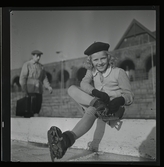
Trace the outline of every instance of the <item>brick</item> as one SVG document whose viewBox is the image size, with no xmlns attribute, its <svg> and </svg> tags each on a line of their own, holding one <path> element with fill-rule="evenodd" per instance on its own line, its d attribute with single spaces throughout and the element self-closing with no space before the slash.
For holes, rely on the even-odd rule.
<svg viewBox="0 0 164 167">
<path fill-rule="evenodd" d="M 153 93 L 152 85 L 151 81 L 147 80 L 143 81 L 131 82 L 132 88 L 132 90 L 134 94 L 134 100 L 133 104 L 127 107 L 126 108 L 125 117 L 132 118 L 147 118 L 155 116 L 156 110 L 156 97 Z M 42 107 L 40 113 L 41 116 L 62 117 L 82 117 L 83 115 L 79 110 L 76 103 L 71 99 L 67 93 L 67 89 L 63 90 L 62 93 L 62 98 L 61 100 L 60 98 L 61 93 L 60 89 L 54 89 L 53 94 L 50 95 L 48 92 L 44 92 L 43 96 L 43 100 Z M 20 93 L 16 92 L 11 94 L 11 114 L 13 115 L 15 112 L 16 102 L 19 98 L 23 97 L 23 94 L 19 92 Z M 62 103 L 61 102 L 62 99 Z"/>
<path fill-rule="evenodd" d="M 147 93 L 147 89 L 145 88 L 146 89 L 143 88 L 139 91 L 141 91 L 141 94 L 146 94 Z"/>
</svg>

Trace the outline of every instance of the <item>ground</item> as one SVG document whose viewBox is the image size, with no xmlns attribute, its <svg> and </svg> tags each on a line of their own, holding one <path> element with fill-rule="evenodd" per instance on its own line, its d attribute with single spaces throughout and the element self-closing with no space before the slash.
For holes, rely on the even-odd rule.
<svg viewBox="0 0 164 167">
<path fill-rule="evenodd" d="M 56 162 L 102 162 L 148 162 L 152 162 L 152 160 L 139 157 L 136 157 L 124 155 L 119 155 L 110 153 L 100 152 L 96 153 L 88 150 L 73 148 L 69 148 L 66 153 L 62 159 L 56 160 Z M 12 140 L 11 143 L 11 161 L 14 162 L 51 162 L 50 153 L 49 154 L 49 149 L 46 144 L 39 144 L 35 143 L 25 142 L 14 140 Z"/>
</svg>

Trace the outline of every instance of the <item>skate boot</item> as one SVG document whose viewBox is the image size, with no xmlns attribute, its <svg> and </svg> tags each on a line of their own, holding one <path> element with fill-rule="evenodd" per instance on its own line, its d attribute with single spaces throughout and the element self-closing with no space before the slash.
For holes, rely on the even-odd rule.
<svg viewBox="0 0 164 167">
<path fill-rule="evenodd" d="M 108 112 L 107 116 L 102 116 L 102 120 L 106 122 L 111 121 L 117 121 L 121 120 L 124 114 L 125 110 L 125 108 L 124 107 L 120 107 L 118 111 L 114 113 L 110 113 L 109 109 L 108 111 L 107 114 Z"/>
<path fill-rule="evenodd" d="M 49 149 L 50 151 L 51 159 L 54 163 L 54 160 L 57 158 L 58 159 L 62 158 L 65 154 L 65 153 L 69 147 L 73 145 L 75 141 L 75 136 L 72 131 L 67 131 L 63 133 L 61 131 L 58 127 L 54 126 L 52 126 L 48 131 L 47 133 Z"/>
<path fill-rule="evenodd" d="M 107 122 L 111 120 L 117 120 L 120 118 L 116 115 L 111 113 L 109 113 L 109 109 L 107 105 L 100 99 L 99 98 L 95 98 L 91 101 L 90 105 L 94 107 L 95 107 L 95 108 L 97 112 L 95 115 L 96 117 L 101 119 L 105 122 Z"/>
</svg>

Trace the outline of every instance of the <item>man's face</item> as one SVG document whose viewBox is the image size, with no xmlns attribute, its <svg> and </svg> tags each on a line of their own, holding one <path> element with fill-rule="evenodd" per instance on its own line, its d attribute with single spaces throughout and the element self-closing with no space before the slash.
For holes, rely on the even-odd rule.
<svg viewBox="0 0 164 167">
<path fill-rule="evenodd" d="M 102 52 L 98 52 L 91 55 L 91 60 L 94 67 L 95 68 L 100 72 L 103 72 L 101 73 L 105 72 L 108 66 L 108 61 L 109 63 L 108 56 L 105 52 L 101 51 Z"/>
<path fill-rule="evenodd" d="M 39 54 L 35 54 L 34 56 L 33 54 L 33 59 L 35 62 L 39 62 L 41 57 L 41 55 Z"/>
</svg>

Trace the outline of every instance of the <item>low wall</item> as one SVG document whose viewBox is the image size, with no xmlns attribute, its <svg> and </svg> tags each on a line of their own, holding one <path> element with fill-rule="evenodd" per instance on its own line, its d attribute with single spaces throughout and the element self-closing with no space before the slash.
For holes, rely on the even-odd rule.
<svg viewBox="0 0 164 167">
<path fill-rule="evenodd" d="M 147 120 L 143 119 L 123 119 L 121 128 L 118 131 L 116 128 L 112 128 L 108 125 L 106 125 L 105 133 L 99 147 L 99 151 L 107 152 L 125 155 L 129 155 L 133 156 L 149 158 L 154 159 L 156 158 L 156 121 L 151 119 Z M 80 119 L 81 118 L 59 118 L 37 117 L 30 118 L 11 118 L 11 139 L 41 143 L 47 143 L 47 132 L 51 126 L 59 126 L 62 131 L 71 130 Z M 92 141 L 94 132 L 96 125 L 96 120 L 91 129 L 84 135 L 76 141 L 72 147 L 75 148 L 79 148 L 86 149 L 88 141 Z"/>
<path fill-rule="evenodd" d="M 156 117 L 156 96 L 153 92 L 153 86 L 151 81 L 149 80 L 142 80 L 144 81 L 139 81 L 131 82 L 132 91 L 134 94 L 134 101 L 132 105 L 126 107 L 125 113 L 123 117 L 126 118 L 132 118 L 130 119 L 137 118 L 146 118 L 155 119 Z M 45 90 L 43 96 L 43 100 L 42 107 L 40 112 L 40 116 L 49 117 L 58 117 L 73 118 L 71 117 L 77 118 L 81 118 L 83 115 L 83 113 L 79 111 L 79 108 L 77 104 L 71 99 L 67 93 L 67 89 L 62 90 L 58 89 L 53 89 L 53 94 L 49 94 L 49 92 Z M 24 95 L 20 92 L 13 92 L 11 95 L 11 115 L 13 116 L 15 115 L 16 105 L 16 101 L 22 97 Z"/>
</svg>

